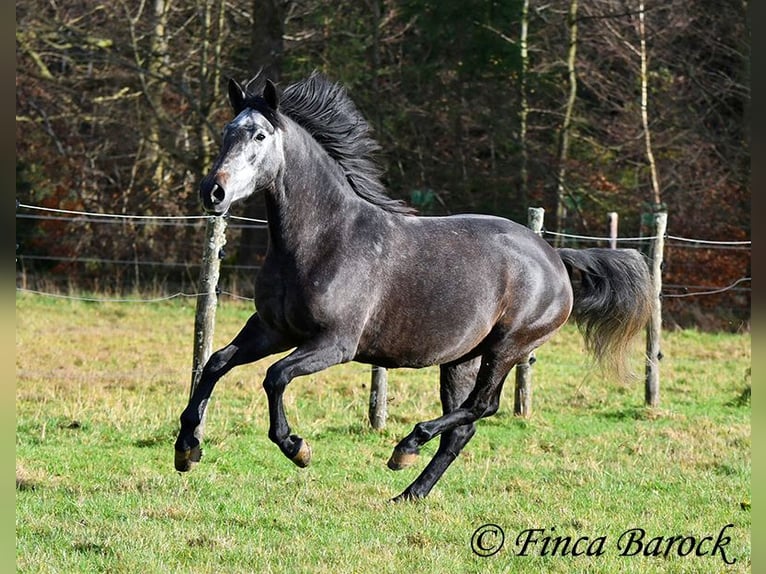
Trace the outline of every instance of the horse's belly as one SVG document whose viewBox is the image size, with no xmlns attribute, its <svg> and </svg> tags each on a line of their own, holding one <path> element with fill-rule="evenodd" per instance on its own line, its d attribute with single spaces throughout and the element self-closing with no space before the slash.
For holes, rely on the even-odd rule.
<svg viewBox="0 0 766 574">
<path fill-rule="evenodd" d="M 357 355 L 357 360 L 391 368 L 396 367 L 408 367 L 417 368 L 451 362 L 471 354 L 491 332 L 494 320 L 488 316 L 485 320 L 474 315 L 469 322 L 462 317 L 444 314 L 402 313 L 388 319 L 385 324 L 370 325 L 361 338 Z"/>
</svg>

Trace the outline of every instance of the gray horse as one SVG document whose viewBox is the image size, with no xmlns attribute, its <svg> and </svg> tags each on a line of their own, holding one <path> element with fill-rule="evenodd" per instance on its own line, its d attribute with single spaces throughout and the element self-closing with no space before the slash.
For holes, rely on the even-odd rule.
<svg viewBox="0 0 766 574">
<path fill-rule="evenodd" d="M 175 445 L 177 470 L 186 471 L 201 458 L 200 442 L 195 435 L 216 382 L 232 368 L 292 349 L 291 353 L 269 367 L 263 385 L 268 398 L 270 424 L 269 437 L 297 466 L 308 466 L 312 454 L 307 442 L 291 431 L 283 407 L 283 392 L 292 379 L 352 360 L 391 368 L 439 365 L 443 416 L 418 424 L 395 448 L 387 466 L 395 470 L 413 464 L 423 444 L 440 435 L 439 449 L 416 480 L 393 500 L 425 498 L 474 433 L 476 422 L 497 412 L 504 380 L 515 365 L 552 336 L 572 313 L 583 331 L 587 346 L 597 358 L 620 367 L 629 342 L 646 324 L 653 304 L 647 267 L 637 250 L 554 249 L 526 227 L 503 218 L 480 215 L 422 217 L 385 194 L 373 156 L 378 147 L 367 124 L 342 87 L 316 73 L 279 93 L 270 81 L 257 93 L 247 93 L 232 79 L 228 95 L 236 116 L 225 128 L 221 152 L 199 189 L 205 211 L 219 215 L 257 191 L 265 195 L 270 240 L 267 254 L 254 286 L 256 311 L 232 342 L 213 354 L 204 367 L 200 382 L 180 418 L 181 428 Z"/>
</svg>

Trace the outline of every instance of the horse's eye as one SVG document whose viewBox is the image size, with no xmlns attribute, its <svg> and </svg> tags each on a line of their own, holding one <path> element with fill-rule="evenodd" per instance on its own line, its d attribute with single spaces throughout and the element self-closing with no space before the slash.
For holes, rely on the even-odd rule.
<svg viewBox="0 0 766 574">
<path fill-rule="evenodd" d="M 266 137 L 266 136 L 263 132 L 259 132 L 255 135 L 255 139 L 258 141 L 263 141 Z"/>
</svg>

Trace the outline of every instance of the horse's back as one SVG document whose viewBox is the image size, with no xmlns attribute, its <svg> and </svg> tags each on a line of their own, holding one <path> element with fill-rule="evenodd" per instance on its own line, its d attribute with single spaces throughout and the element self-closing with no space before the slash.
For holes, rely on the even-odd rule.
<svg viewBox="0 0 766 574">
<path fill-rule="evenodd" d="M 447 283 L 457 282 L 479 285 L 499 284 L 504 292 L 510 289 L 533 290 L 544 281 L 552 289 L 569 286 L 569 282 L 565 267 L 555 249 L 528 228 L 511 220 L 495 216 L 470 214 L 441 217 L 408 218 L 408 229 L 404 236 L 404 243 L 414 247 L 412 259 L 423 267 L 423 252 L 429 255 L 427 263 L 430 267 L 438 259 L 447 270 L 448 277 L 444 279 Z"/>
</svg>

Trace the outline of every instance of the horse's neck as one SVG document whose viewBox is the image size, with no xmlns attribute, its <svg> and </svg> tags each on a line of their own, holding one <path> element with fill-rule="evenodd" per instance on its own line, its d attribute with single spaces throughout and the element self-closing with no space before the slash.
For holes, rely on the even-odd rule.
<svg viewBox="0 0 766 574">
<path fill-rule="evenodd" d="M 285 159 L 284 166 L 274 185 L 267 193 L 266 203 L 271 243 L 274 248 L 285 251 L 295 252 L 307 249 L 315 250 L 318 244 L 323 244 L 339 231 L 338 227 L 348 224 L 359 210 L 361 200 L 350 187 L 341 169 L 311 137 L 300 133 L 298 126 L 291 126 L 285 137 Z"/>
</svg>

